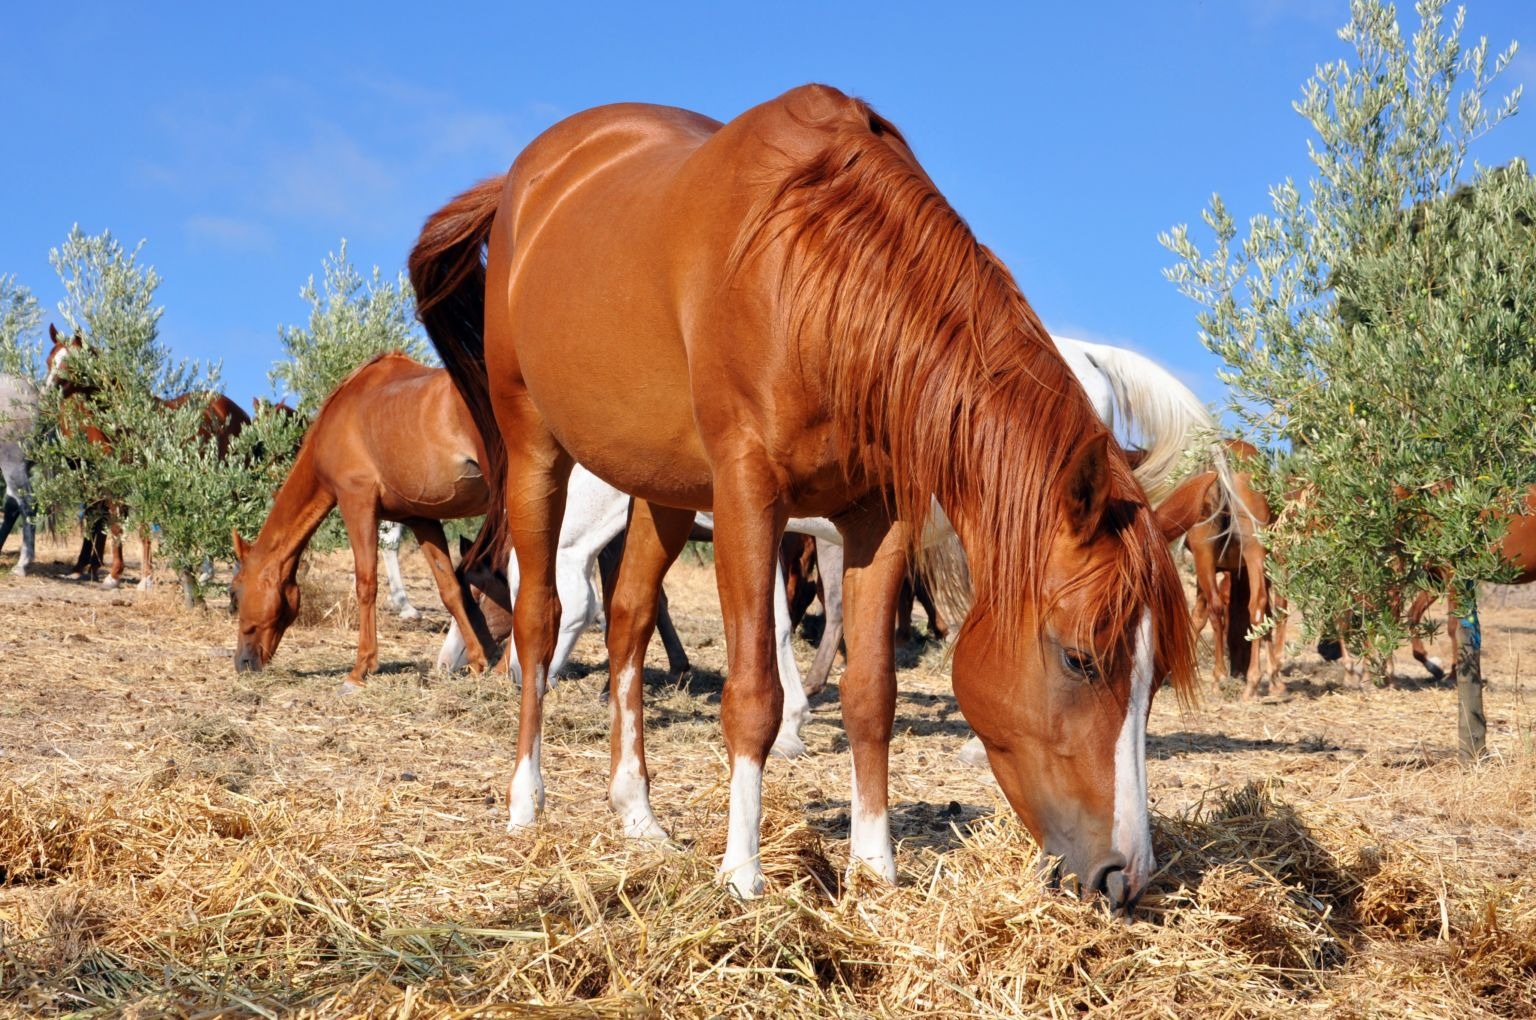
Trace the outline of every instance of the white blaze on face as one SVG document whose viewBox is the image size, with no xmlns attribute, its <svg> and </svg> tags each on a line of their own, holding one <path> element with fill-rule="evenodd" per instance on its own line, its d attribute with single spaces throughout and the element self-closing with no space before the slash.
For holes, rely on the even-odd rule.
<svg viewBox="0 0 1536 1020">
<path fill-rule="evenodd" d="M 54 358 L 45 378 L 45 386 L 54 386 L 60 383 L 63 367 L 70 350 L 68 346 L 60 347 Z"/>
<path fill-rule="evenodd" d="M 1133 894 L 1143 889 L 1155 866 L 1149 827 L 1146 761 L 1146 721 L 1151 695 L 1153 675 L 1152 627 L 1149 609 L 1144 611 L 1136 633 L 1129 702 L 1126 715 L 1116 744 L 1115 769 L 1116 778 L 1112 849 L 1122 854 L 1128 863 L 1126 870 Z"/>
</svg>

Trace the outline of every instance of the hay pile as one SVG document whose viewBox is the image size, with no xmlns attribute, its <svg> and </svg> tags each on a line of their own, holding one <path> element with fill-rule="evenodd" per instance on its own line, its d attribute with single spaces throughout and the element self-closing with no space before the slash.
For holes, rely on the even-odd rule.
<svg viewBox="0 0 1536 1020">
<path fill-rule="evenodd" d="M 769 798 L 764 857 L 771 895 L 748 905 L 732 900 L 711 882 L 723 832 L 724 785 L 704 794 L 694 846 L 661 851 L 629 845 L 602 828 L 555 824 L 514 838 L 474 830 L 405 788 L 372 798 L 253 799 L 196 778 L 155 784 L 96 800 L 10 788 L 0 797 L 0 1003 L 14 1013 L 237 1013 L 327 1016 L 937 1015 L 1265 1016 L 1310 1008 L 1333 1015 L 1529 1016 L 1536 998 L 1536 902 L 1531 884 L 1488 882 L 1453 872 L 1327 812 L 1290 803 L 1281 790 L 1253 783 L 1184 818 L 1157 818 L 1157 839 L 1167 869 L 1134 925 L 1040 886 L 1030 843 L 1009 815 L 981 819 L 949 853 L 923 852 L 895 890 L 859 880 L 859 896 L 841 894 L 839 868 L 795 804 Z"/>
</svg>

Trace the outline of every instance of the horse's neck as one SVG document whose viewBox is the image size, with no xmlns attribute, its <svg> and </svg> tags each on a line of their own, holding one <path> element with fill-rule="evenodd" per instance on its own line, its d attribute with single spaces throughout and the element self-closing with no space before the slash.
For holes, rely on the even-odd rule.
<svg viewBox="0 0 1536 1020">
<path fill-rule="evenodd" d="M 302 448 L 289 474 L 275 496 L 271 510 L 256 543 L 269 555 L 276 557 L 286 575 L 296 569 L 299 557 L 315 532 L 336 503 L 333 493 L 321 483 L 308 450 Z"/>
</svg>

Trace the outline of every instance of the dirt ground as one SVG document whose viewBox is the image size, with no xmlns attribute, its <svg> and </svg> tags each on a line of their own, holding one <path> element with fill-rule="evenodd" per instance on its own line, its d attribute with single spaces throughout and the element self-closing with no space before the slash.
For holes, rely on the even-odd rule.
<svg viewBox="0 0 1536 1020">
<path fill-rule="evenodd" d="M 56 804 L 83 817 L 103 805 L 125 806 L 178 791 L 214 803 L 227 794 L 242 804 L 366 815 L 372 839 L 400 849 L 388 873 L 430 883 L 431 866 L 412 863 L 411 848 L 450 845 L 492 861 L 535 857 L 594 840 L 612 851 L 606 788 L 608 710 L 597 699 L 608 674 L 599 633 L 585 636 L 546 707 L 546 819 L 537 837 L 505 835 L 505 788 L 512 766 L 517 713 L 507 683 L 494 677 L 445 676 L 431 669 L 447 621 L 419 552 L 401 555 L 410 593 L 423 617 L 408 623 L 380 607 L 380 670 L 360 695 L 336 696 L 355 651 L 349 556 L 317 556 L 306 581 L 306 620 L 285 637 L 271 669 L 237 677 L 231 665 L 235 625 L 221 605 L 185 611 L 168 575 L 151 591 L 103 588 L 63 578 L 69 542 L 41 543 L 37 576 L 13 577 L 14 550 L 0 559 L 0 806 Z M 1536 853 L 1536 726 L 1527 663 L 1536 662 L 1536 590 L 1506 589 L 1484 595 L 1489 763 L 1469 771 L 1457 764 L 1455 691 L 1429 681 L 1409 655 L 1399 655 L 1392 687 L 1358 689 L 1292 634 L 1292 662 L 1271 698 L 1248 705 L 1206 681 L 1200 706 L 1182 711 L 1170 695 L 1157 699 L 1150 727 L 1150 799 L 1161 828 L 1257 781 L 1291 804 L 1314 806 L 1407 848 L 1445 873 L 1476 877 L 1530 901 Z M 687 552 L 667 580 L 672 611 L 694 668 L 680 685 L 659 669 L 648 670 L 647 741 L 657 815 L 678 841 L 705 856 L 717 852 L 725 829 L 726 765 L 717 722 L 725 649 L 711 567 Z M 893 825 L 903 886 L 928 881 L 934 856 L 956 852 L 969 831 L 1008 810 L 990 773 L 960 764 L 954 754 L 969 733 L 950 690 L 941 646 L 933 642 L 903 650 L 892 764 Z M 30 879 L 14 862 L 0 873 L 0 1009 L 16 1012 L 115 1011 L 139 1000 L 147 1011 L 196 1013 L 200 985 L 188 978 L 170 1000 L 135 985 L 116 999 L 71 968 L 76 958 L 59 949 L 54 973 L 15 946 L 38 931 L 72 879 L 64 868 L 46 882 Z M 838 871 L 846 861 L 849 766 L 834 687 L 814 701 L 804 759 L 770 764 L 765 779 L 782 816 L 802 819 Z M 1289 998 L 1280 984 L 1261 1013 L 1338 999 L 1355 972 L 1340 970 Z M 494 890 L 459 890 L 427 911 L 435 917 L 479 917 L 500 907 Z M 1442 999 L 1453 1012 L 1519 1014 L 1518 1002 L 1478 1000 L 1482 990 L 1453 984 Z M 104 905 L 90 937 L 111 942 L 110 926 L 152 922 Z M 512 983 L 497 995 L 530 999 L 533 986 Z M 1044 1000 L 1019 1004 L 1018 1016 L 1052 1012 Z M 785 872 L 764 854 L 771 888 Z M 815 649 L 797 638 L 802 670 Z M 327 840 L 365 837 L 329 831 Z M 160 880 L 153 867 L 135 881 Z M 350 1012 L 332 1001 L 328 1016 Z M 649 661 L 665 663 L 658 644 Z"/>
</svg>

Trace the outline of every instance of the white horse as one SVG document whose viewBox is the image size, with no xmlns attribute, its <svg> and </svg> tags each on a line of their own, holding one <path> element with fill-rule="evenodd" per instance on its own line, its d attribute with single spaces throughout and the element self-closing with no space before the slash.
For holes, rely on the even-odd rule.
<svg viewBox="0 0 1536 1020">
<path fill-rule="evenodd" d="M 30 498 L 30 467 L 24 444 L 30 440 L 35 424 L 39 406 L 39 395 L 36 387 L 31 380 L 21 376 L 0 373 L 0 471 L 5 485 L 3 519 L 0 523 L 0 548 L 19 519 L 21 526 L 21 547 L 14 573 L 24 577 L 35 559 L 35 529 Z"/>
</svg>

